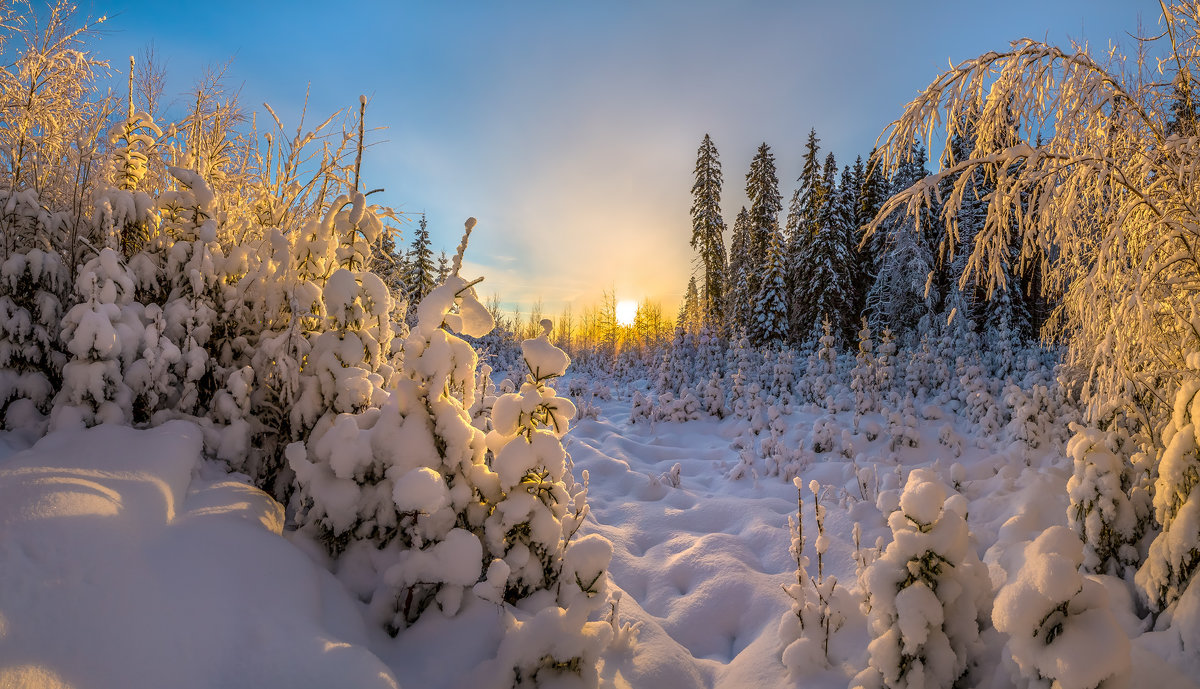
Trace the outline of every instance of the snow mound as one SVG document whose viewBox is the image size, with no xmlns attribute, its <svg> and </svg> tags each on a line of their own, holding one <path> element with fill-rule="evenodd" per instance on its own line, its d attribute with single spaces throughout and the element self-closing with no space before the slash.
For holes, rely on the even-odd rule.
<svg viewBox="0 0 1200 689">
<path fill-rule="evenodd" d="M 0 573 L 0 686 L 127 688 L 135 687 L 398 686 L 387 666 L 363 647 L 368 634 L 353 601 L 332 577 L 281 536 L 284 511 L 265 494 L 201 462 L 201 430 L 188 422 L 174 422 L 146 431 L 103 425 L 87 430 L 54 433 L 27 450 L 0 460 Z"/>
</svg>

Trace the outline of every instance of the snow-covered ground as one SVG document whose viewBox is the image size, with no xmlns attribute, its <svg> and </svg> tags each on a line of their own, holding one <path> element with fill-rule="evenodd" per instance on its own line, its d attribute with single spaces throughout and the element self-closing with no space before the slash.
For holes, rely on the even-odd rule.
<svg viewBox="0 0 1200 689">
<path fill-rule="evenodd" d="M 364 608 L 327 570 L 321 548 L 284 530 L 283 510 L 263 494 L 201 459 L 201 434 L 187 422 L 173 422 L 148 431 L 108 426 L 51 434 L 29 449 L 19 435 L 4 436 L 0 456 L 0 687 L 483 687 L 510 618 L 491 603 L 469 597 L 455 618 L 429 614 L 394 639 L 363 619 Z M 789 476 L 771 475 L 762 459 L 738 473 L 739 453 L 731 446 L 751 440 L 745 419 L 629 424 L 630 399 L 597 400 L 599 417 L 579 421 L 565 440 L 577 475 L 589 472 L 592 515 L 585 529 L 612 541 L 611 585 L 620 593 L 620 621 L 637 625 L 636 643 L 609 648 L 599 672 L 603 686 L 665 689 L 703 687 L 843 687 L 867 664 L 868 620 L 858 607 L 853 525 L 860 523 L 863 549 L 892 536 L 880 508 L 895 502 L 909 470 L 930 465 L 965 495 L 973 546 L 987 568 L 993 591 L 1009 580 L 1021 564 L 1024 545 L 1052 525 L 1064 523 L 1071 464 L 1057 447 L 1000 446 L 933 409 L 922 410 L 919 447 L 891 451 L 886 432 L 872 440 L 852 431 L 848 412 L 829 452 L 813 453 L 799 472 L 803 485 L 817 481 L 826 510 L 824 568 L 842 584 L 834 599 L 846 622 L 832 636 L 828 668 L 818 661 L 785 668 L 780 623 L 793 606 L 783 587 L 797 579 L 787 520 L 796 513 L 797 490 Z M 1102 577 L 1118 622 L 1133 642 L 1133 685 L 1186 689 L 1200 686 L 1200 659 L 1179 657 L 1179 634 L 1199 634 L 1200 604 L 1194 591 L 1180 603 L 1172 630 L 1145 633 L 1124 582 Z M 1005 636 L 989 628 L 982 633 L 983 661 L 972 675 L 978 687 L 1013 687 L 1001 659 Z M 812 424 L 825 413 L 812 409 L 791 412 L 783 442 L 794 449 L 811 445 Z M 815 536 L 812 494 L 805 489 L 803 518 L 811 549 Z"/>
</svg>

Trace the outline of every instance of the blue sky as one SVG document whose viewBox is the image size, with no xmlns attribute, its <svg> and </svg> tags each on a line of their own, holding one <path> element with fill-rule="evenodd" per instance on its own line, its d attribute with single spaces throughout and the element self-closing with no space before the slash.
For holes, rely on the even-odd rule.
<svg viewBox="0 0 1200 689">
<path fill-rule="evenodd" d="M 867 151 L 908 100 L 945 66 L 1026 36 L 1063 44 L 1076 38 L 1103 50 L 1113 38 L 1130 47 L 1140 14 L 1147 34 L 1157 29 L 1158 3 L 1151 0 L 1007 0 L 1003 2 L 702 2 L 260 2 L 85 2 L 80 11 L 111 16 L 96 50 L 117 67 L 151 41 L 168 68 L 168 97 L 182 97 L 205 67 L 233 59 L 230 76 L 248 109 L 269 101 L 286 123 L 295 123 L 306 89 L 311 87 L 310 114 L 318 119 L 339 108 L 356 107 L 359 93 L 369 96 L 368 125 L 383 127 L 362 165 L 366 186 L 387 188 L 382 201 L 405 211 L 426 211 L 436 248 L 453 251 L 466 216 L 480 218 L 468 255 L 469 269 L 487 277 L 481 289 L 524 307 L 540 296 L 551 314 L 567 302 L 579 307 L 596 302 L 608 288 L 624 299 L 654 298 L 674 310 L 691 270 L 689 206 L 695 152 L 705 132 L 711 134 L 720 152 L 726 181 L 722 208 L 729 222 L 744 201 L 744 176 L 756 146 L 766 140 L 775 152 L 784 199 L 790 197 L 808 130 L 815 127 L 823 147 L 845 164 Z"/>
</svg>

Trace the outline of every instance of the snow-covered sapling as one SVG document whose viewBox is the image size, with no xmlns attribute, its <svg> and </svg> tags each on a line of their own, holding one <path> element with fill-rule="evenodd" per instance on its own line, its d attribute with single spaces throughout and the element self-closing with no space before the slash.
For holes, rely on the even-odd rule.
<svg viewBox="0 0 1200 689">
<path fill-rule="evenodd" d="M 1089 572 L 1121 575 L 1127 567 L 1137 566 L 1139 557 L 1136 544 L 1140 537 L 1138 520 L 1128 494 L 1129 487 L 1124 462 L 1110 449 L 1111 433 L 1097 429 L 1074 426 L 1076 433 L 1067 446 L 1067 453 L 1073 462 L 1073 474 L 1066 484 L 1070 502 L 1067 512 L 1068 523 L 1084 544 L 1083 567 Z"/>
<path fill-rule="evenodd" d="M 1024 547 L 1024 563 L 1013 578 L 997 594 L 992 619 L 996 629 L 1008 635 L 1007 651 L 1016 666 L 1012 668 L 1014 682 L 1032 689 L 1091 689 L 1126 686 L 1131 668 L 1130 642 L 1114 618 L 1104 585 L 1092 577 L 1082 575 L 1078 570 L 1084 559 L 1084 545 L 1070 529 L 1056 524 Z"/>
<path fill-rule="evenodd" d="M 1136 582 L 1154 610 L 1162 610 L 1180 597 L 1194 578 L 1200 563 L 1200 478 L 1200 405 L 1195 404 L 1200 388 L 1200 352 L 1192 352 L 1187 357 L 1190 375 L 1176 393 L 1172 417 L 1162 433 L 1162 446 L 1153 500 L 1156 519 L 1162 526 L 1162 530 L 1151 543 L 1146 561 L 1136 575 Z"/>
<path fill-rule="evenodd" d="M 808 486 L 813 495 L 815 516 L 818 532 L 815 548 L 817 553 L 817 574 L 815 578 L 808 574 L 809 557 L 804 554 L 805 542 L 802 517 L 804 484 L 798 476 L 792 480 L 797 489 L 797 514 L 795 519 L 789 516 L 791 543 L 789 550 L 796 563 L 796 582 L 782 587 L 793 601 L 791 610 L 780 620 L 779 635 L 784 647 L 781 660 L 793 676 L 813 667 L 824 667 L 828 664 L 830 638 L 843 626 L 845 616 L 835 600 L 838 590 L 836 577 L 823 575 L 824 556 L 830 542 L 824 531 L 825 509 L 820 502 L 820 486 L 814 479 Z"/>
<path fill-rule="evenodd" d="M 887 517 L 893 538 L 877 561 L 867 569 L 865 577 L 870 599 L 870 623 L 869 666 L 855 677 L 850 687 L 902 689 L 955 686 L 970 669 L 980 650 L 980 622 L 987 619 L 990 589 L 987 571 L 970 543 L 965 516 L 966 500 L 958 494 L 947 497 L 948 489 L 931 469 L 914 469 L 910 474 L 895 510 Z"/>
</svg>

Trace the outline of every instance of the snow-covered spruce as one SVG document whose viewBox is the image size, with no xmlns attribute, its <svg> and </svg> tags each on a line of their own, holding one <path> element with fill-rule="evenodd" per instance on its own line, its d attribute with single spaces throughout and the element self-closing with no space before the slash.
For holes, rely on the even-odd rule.
<svg viewBox="0 0 1200 689">
<path fill-rule="evenodd" d="M 133 299 L 133 281 L 120 255 L 111 248 L 106 248 L 80 269 L 75 286 L 80 302 L 71 308 L 64 317 L 61 338 L 72 358 L 64 365 L 62 387 L 54 398 L 51 414 L 51 428 L 73 428 L 104 423 L 129 423 L 132 411 L 132 392 L 123 375 L 123 365 L 132 359 L 141 341 L 142 330 Z"/>
<path fill-rule="evenodd" d="M 524 342 L 523 351 L 531 372 L 519 391 L 498 396 L 492 407 L 492 430 L 486 435 L 472 424 L 470 413 L 477 389 L 476 355 L 471 345 L 449 331 L 479 336 L 492 326 L 491 315 L 478 303 L 471 284 L 454 274 L 421 301 L 417 323 L 407 341 L 401 377 L 383 408 L 323 417 L 306 446 L 294 443 L 287 452 L 305 509 L 298 518 L 304 529 L 319 537 L 337 558 L 338 577 L 368 602 L 374 618 L 395 633 L 435 605 L 449 616 L 458 611 L 464 595 L 474 595 L 498 604 L 520 604 L 510 610 L 514 634 L 542 637 L 548 624 L 559 637 L 548 651 L 530 657 L 528 650 L 543 642 L 501 648 L 498 671 L 519 678 L 559 671 L 592 672 L 599 649 L 586 640 L 606 634 L 587 621 L 592 611 L 605 604 L 611 545 L 601 537 L 575 534 L 587 515 L 586 484 L 573 481 L 560 439 L 575 411 L 569 400 L 557 397 L 545 382 L 564 373 L 570 359 L 543 336 Z"/>
<path fill-rule="evenodd" d="M 931 469 L 915 469 L 910 473 L 897 508 L 887 517 L 893 538 L 881 555 L 867 570 L 864 577 L 869 590 L 870 623 L 869 666 L 853 678 L 851 688 L 925 689 L 954 687 L 971 668 L 981 648 L 979 641 L 980 624 L 988 617 L 990 588 L 987 571 L 971 546 L 965 518 L 966 500 L 958 493 L 947 497 L 948 489 Z"/>
<path fill-rule="evenodd" d="M 992 616 L 996 629 L 1010 636 L 1005 649 L 1013 661 L 1012 677 L 1017 686 L 1032 689 L 1111 689 L 1127 686 L 1131 667 L 1130 642 L 1114 618 L 1104 584 L 1091 577 L 1080 574 L 1078 570 L 1085 558 L 1083 544 L 1070 529 L 1057 525 L 1049 528 L 1024 548 L 1024 562 L 1013 579 L 998 592 Z"/>
<path fill-rule="evenodd" d="M 492 506 L 484 497 L 499 480 L 486 464 L 484 434 L 473 426 L 467 410 L 475 389 L 475 352 L 466 342 L 441 327 L 444 323 L 460 332 L 482 333 L 491 323 L 478 317 L 487 310 L 462 305 L 476 298 L 464 279 L 454 275 L 423 300 L 420 317 L 406 344 L 405 368 L 383 407 L 323 415 L 306 443 L 289 445 L 286 456 L 296 475 L 297 498 L 302 508 L 296 518 L 302 529 L 318 538 L 338 561 L 336 572 L 349 588 L 369 603 L 372 616 L 393 633 L 411 624 L 434 603 L 447 615 L 457 612 L 464 594 L 483 577 L 484 549 L 480 533 Z"/>
<path fill-rule="evenodd" d="M 863 317 L 861 327 L 858 333 L 858 349 L 855 359 L 855 364 L 851 372 L 851 381 L 849 386 L 855 396 L 853 424 L 856 432 L 863 415 L 876 409 L 877 383 L 874 368 L 876 364 L 870 330 L 867 319 Z"/>
<path fill-rule="evenodd" d="M 1158 477 L 1154 485 L 1153 504 L 1156 518 L 1162 529 L 1152 542 L 1146 559 L 1136 576 L 1136 582 L 1153 610 L 1162 610 L 1178 599 L 1193 581 L 1200 562 L 1200 485 L 1200 405 L 1195 404 L 1200 390 L 1200 352 L 1193 352 L 1187 356 L 1189 375 L 1176 393 L 1172 416 L 1162 434 L 1161 453 L 1158 463 Z"/>
<path fill-rule="evenodd" d="M 14 253 L 0 265 L 0 422 L 6 428 L 33 428 L 42 424 L 39 417 L 48 413 L 55 389 L 60 385 L 66 353 L 58 337 L 67 282 L 67 271 L 58 254 L 34 248 L 24 253 Z"/>
<path fill-rule="evenodd" d="M 491 466 L 498 481 L 491 486 L 495 506 L 484 522 L 485 546 L 492 559 L 486 579 L 475 588 L 482 596 L 501 598 L 536 614 L 528 621 L 513 620 L 512 641 L 503 642 L 497 660 L 498 686 L 518 686 L 531 681 L 541 682 L 554 673 L 579 674 L 588 685 L 596 682 L 595 669 L 599 651 L 611 640 L 612 628 L 607 622 L 588 622 L 589 615 L 606 604 L 612 545 L 599 535 L 578 536 L 578 531 L 588 513 L 586 471 L 581 484 L 574 481 L 561 440 L 577 410 L 569 399 L 559 398 L 547 382 L 564 374 L 571 359 L 548 341 L 552 322 L 543 319 L 541 336 L 522 342 L 522 350 L 529 372 L 519 391 L 498 397 L 493 407 L 493 430 L 485 437 Z"/>
<path fill-rule="evenodd" d="M 1075 426 L 1075 436 L 1068 442 L 1067 453 L 1073 463 L 1073 474 L 1066 485 L 1070 501 L 1067 514 L 1068 524 L 1084 544 L 1082 565 L 1088 572 L 1122 575 L 1127 567 L 1136 567 L 1139 557 L 1136 545 L 1143 531 L 1129 496 L 1130 484 L 1124 461 L 1111 448 L 1116 441 L 1114 432 Z"/>
</svg>

